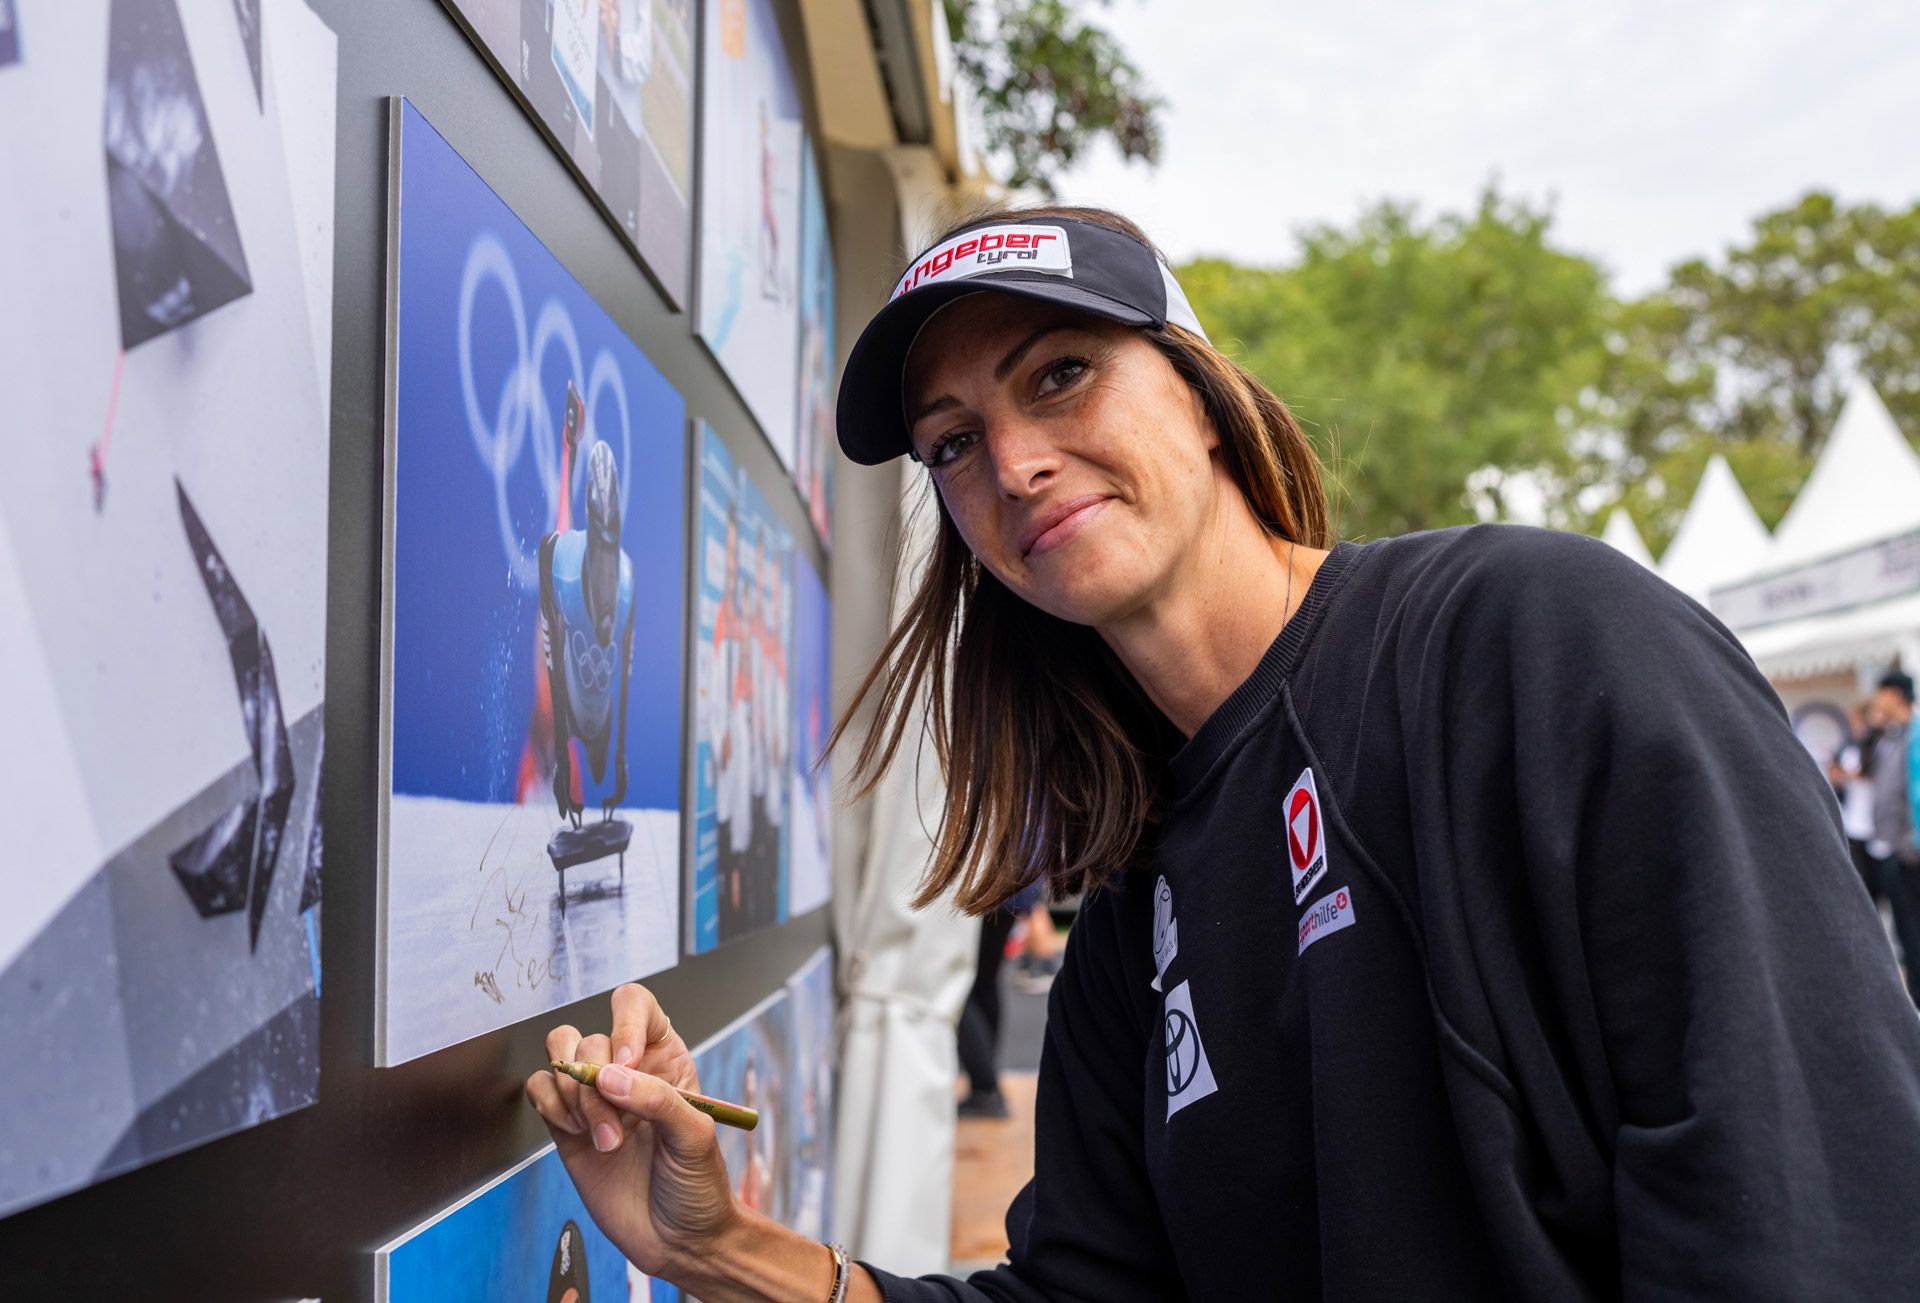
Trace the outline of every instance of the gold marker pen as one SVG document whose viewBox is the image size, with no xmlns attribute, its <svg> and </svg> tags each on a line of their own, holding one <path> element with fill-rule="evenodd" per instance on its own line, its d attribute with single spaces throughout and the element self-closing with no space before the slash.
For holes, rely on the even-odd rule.
<svg viewBox="0 0 1920 1303">
<path fill-rule="evenodd" d="M 749 1131 L 755 1130 L 759 1116 L 757 1110 L 683 1090 L 676 1090 L 683 1100 L 718 1123 Z M 555 1060 L 550 1063 L 551 1070 L 589 1086 L 596 1085 L 599 1067 L 591 1063 Z"/>
</svg>

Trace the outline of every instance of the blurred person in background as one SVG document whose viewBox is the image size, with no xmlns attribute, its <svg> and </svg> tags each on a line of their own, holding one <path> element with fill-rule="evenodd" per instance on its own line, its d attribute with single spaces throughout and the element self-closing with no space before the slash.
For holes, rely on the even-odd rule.
<svg viewBox="0 0 1920 1303">
<path fill-rule="evenodd" d="M 1875 863 L 1868 846 L 1874 838 L 1875 795 L 1871 775 L 1871 758 L 1879 733 L 1873 701 L 1869 699 L 1856 704 L 1848 713 L 1851 737 L 1836 753 L 1828 768 L 1828 776 L 1842 809 L 1842 820 L 1853 862 L 1871 897 L 1878 904 L 1885 900 Z"/>
<path fill-rule="evenodd" d="M 1016 946 L 1013 982 L 1017 989 L 1030 994 L 1040 994 L 1050 989 L 1053 980 L 1062 967 L 1066 939 L 1056 925 L 1048 902 L 1042 897 L 1025 911 L 1011 941 Z"/>
<path fill-rule="evenodd" d="M 1031 883 L 1010 903 L 982 917 L 975 981 L 964 1006 L 957 1031 L 959 1063 L 969 1082 L 967 1092 L 958 1105 L 959 1116 L 996 1119 L 1009 1117 L 1009 1109 L 998 1081 L 998 1059 L 1001 1018 L 1000 975 L 1015 925 L 1043 894 L 1042 883 Z"/>
<path fill-rule="evenodd" d="M 1867 847 L 1877 885 L 1891 907 L 1910 997 L 1920 1004 L 1920 842 L 1916 842 L 1915 795 L 1920 782 L 1920 750 L 1916 750 L 1913 723 L 1915 688 L 1913 677 L 1897 669 L 1882 676 L 1872 701 L 1872 711 L 1879 724 L 1868 771 L 1873 793 L 1872 835 Z"/>
</svg>

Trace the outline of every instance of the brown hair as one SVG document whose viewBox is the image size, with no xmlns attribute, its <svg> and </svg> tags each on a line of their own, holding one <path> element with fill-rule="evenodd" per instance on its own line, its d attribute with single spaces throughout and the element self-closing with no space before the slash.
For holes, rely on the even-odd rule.
<svg viewBox="0 0 1920 1303">
<path fill-rule="evenodd" d="M 894 761 L 921 702 L 948 791 L 933 851 L 914 904 L 921 908 L 950 891 L 960 909 L 983 914 L 1043 876 L 1056 896 L 1095 887 L 1135 858 L 1146 825 L 1156 817 L 1162 767 L 1180 738 L 1094 630 L 1047 614 L 1012 593 L 975 559 L 931 486 L 940 517 L 929 557 L 907 608 L 833 731 L 834 746 L 872 693 L 878 705 L 855 764 L 855 800 L 870 795 Z M 1198 396 L 1219 436 L 1223 462 L 1265 531 L 1311 547 L 1331 546 L 1332 530 L 1320 463 L 1286 405 L 1252 376 L 1197 335 L 1172 325 L 1146 335 Z M 988 210 L 955 224 L 932 245 L 981 222 L 1054 218 L 1098 223 L 1152 244 L 1132 221 L 1098 208 L 1047 206 Z"/>
</svg>

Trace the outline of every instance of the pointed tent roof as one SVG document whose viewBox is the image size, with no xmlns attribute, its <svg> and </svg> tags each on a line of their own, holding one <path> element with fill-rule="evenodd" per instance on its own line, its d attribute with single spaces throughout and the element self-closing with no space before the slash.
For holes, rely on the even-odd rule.
<svg viewBox="0 0 1920 1303">
<path fill-rule="evenodd" d="M 1655 562 L 1626 507 L 1616 506 L 1609 517 L 1602 535 L 1602 540 L 1649 569 L 1657 569 Z"/>
<path fill-rule="evenodd" d="M 1909 445 L 1871 384 L 1862 378 L 1853 383 L 1835 425 L 1812 472 L 1779 525 L 1765 563 L 1767 570 L 1784 570 L 1821 557 L 1920 528 L 1920 457 Z"/>
<path fill-rule="evenodd" d="M 1680 525 L 1658 566 L 1661 576 L 1697 600 L 1705 603 L 1710 589 L 1749 576 L 1768 553 L 1769 535 L 1722 454 L 1715 453 L 1708 463 Z"/>
</svg>

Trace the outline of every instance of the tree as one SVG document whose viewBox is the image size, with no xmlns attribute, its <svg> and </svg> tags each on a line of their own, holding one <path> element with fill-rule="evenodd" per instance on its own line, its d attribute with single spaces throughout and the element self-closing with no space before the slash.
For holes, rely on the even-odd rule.
<svg viewBox="0 0 1920 1303">
<path fill-rule="evenodd" d="M 1581 403 L 1582 422 L 1554 476 L 1552 521 L 1595 532 L 1615 502 L 1628 506 L 1656 553 L 1670 539 L 1710 453 L 1723 451 L 1766 525 L 1775 526 L 1798 491 L 1837 415 L 1846 378 L 1856 370 L 1875 384 L 1906 431 L 1920 433 L 1920 207 L 1891 215 L 1871 205 L 1844 206 L 1822 192 L 1756 218 L 1751 239 L 1728 250 L 1718 263 L 1696 258 L 1675 265 L 1663 289 L 1610 309 L 1603 376 Z"/>
<path fill-rule="evenodd" d="M 985 152 L 1010 187 L 1035 189 L 1052 196 L 1054 178 L 1072 164 L 1086 146 L 1102 135 L 1111 139 L 1124 159 L 1157 163 L 1160 146 L 1160 102 L 1111 34 L 1082 17 L 1079 0 L 943 0 L 957 66 L 977 92 L 985 138 Z"/>
<path fill-rule="evenodd" d="M 1609 305 L 1601 272 L 1590 260 L 1551 247 L 1549 212 L 1487 188 L 1473 212 L 1422 221 L 1410 206 L 1388 202 L 1373 207 L 1350 229 L 1322 226 L 1304 232 L 1296 265 L 1258 270 L 1209 259 L 1182 268 L 1181 280 L 1211 336 L 1290 404 L 1327 464 L 1341 532 L 1348 536 L 1374 536 L 1472 521 L 1480 515 L 1467 480 L 1484 466 L 1513 469 L 1567 464 L 1567 436 L 1578 427 L 1577 399 L 1603 374 Z M 1502 489 L 1497 477 L 1483 488 L 1498 511 Z"/>
<path fill-rule="evenodd" d="M 1698 258 L 1674 267 L 1666 295 L 1686 317 L 1675 356 L 1719 369 L 1723 397 L 1707 427 L 1729 440 L 1776 439 L 1790 441 L 1805 455 L 1815 455 L 1837 415 L 1847 376 L 1856 368 L 1876 385 L 1904 428 L 1914 430 L 1920 414 L 1920 206 L 1892 215 L 1872 204 L 1843 206 L 1830 194 L 1814 191 L 1789 206 L 1758 217 L 1749 243 L 1730 249 L 1718 265 Z"/>
</svg>

